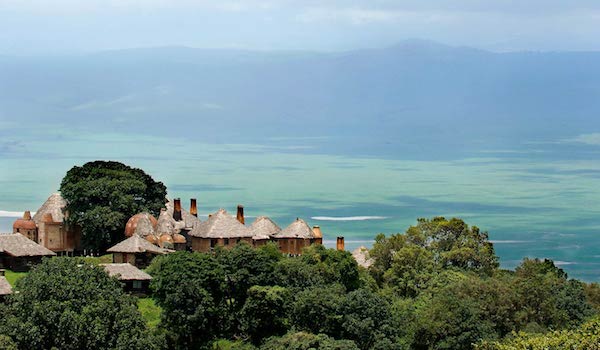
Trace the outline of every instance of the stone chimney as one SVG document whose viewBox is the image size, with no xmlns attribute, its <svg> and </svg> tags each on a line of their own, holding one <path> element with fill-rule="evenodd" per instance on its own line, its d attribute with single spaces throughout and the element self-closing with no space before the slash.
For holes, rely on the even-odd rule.
<svg viewBox="0 0 600 350">
<path fill-rule="evenodd" d="M 181 221 L 182 219 L 181 205 L 181 201 L 180 198 L 175 198 L 174 200 L 174 204 L 173 219 L 177 221 Z"/>
<path fill-rule="evenodd" d="M 344 237 L 340 236 L 338 237 L 337 238 L 337 242 L 336 249 L 341 251 L 345 250 L 345 248 Z"/>
<path fill-rule="evenodd" d="M 190 209 L 189 213 L 194 216 L 197 217 L 198 215 L 197 207 L 197 203 L 196 198 L 191 198 L 190 201 Z"/>
<path fill-rule="evenodd" d="M 237 219 L 240 223 L 244 225 L 245 223 L 244 213 L 244 209 L 243 205 L 238 205 L 237 208 Z"/>
<path fill-rule="evenodd" d="M 321 238 L 323 237 L 322 232 L 319 225 L 314 225 L 313 228 L 313 230 L 315 238 Z"/>
</svg>

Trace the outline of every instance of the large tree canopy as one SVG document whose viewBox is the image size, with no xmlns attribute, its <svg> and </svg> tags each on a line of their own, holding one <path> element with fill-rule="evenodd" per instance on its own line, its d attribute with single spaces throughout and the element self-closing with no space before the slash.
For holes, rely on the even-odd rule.
<svg viewBox="0 0 600 350">
<path fill-rule="evenodd" d="M 163 344 L 149 333 L 132 297 L 126 295 L 117 279 L 108 276 L 104 269 L 96 265 L 81 263 L 81 259 L 69 258 L 47 259 L 16 284 L 18 292 L 9 297 L 8 304 L 0 309 L 0 334 L 8 336 L 17 344 L 19 349 L 138 349 L 151 350 L 160 348 Z"/>
<path fill-rule="evenodd" d="M 80 167 L 76 166 L 69 170 L 61 182 L 60 192 L 67 202 L 66 210 L 69 214 L 66 219 L 69 224 L 79 225 L 82 229 L 83 247 L 90 249 L 104 249 L 119 240 L 127 220 L 134 214 L 145 211 L 158 215 L 165 202 L 166 188 L 162 182 L 155 181 L 141 169 L 133 168 L 121 163 L 112 161 L 95 161 L 87 163 Z"/>
</svg>

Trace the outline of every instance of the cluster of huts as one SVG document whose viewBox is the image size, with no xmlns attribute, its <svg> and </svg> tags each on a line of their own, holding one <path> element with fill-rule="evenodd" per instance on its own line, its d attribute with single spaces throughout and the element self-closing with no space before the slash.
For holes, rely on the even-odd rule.
<svg viewBox="0 0 600 350">
<path fill-rule="evenodd" d="M 219 246 L 224 247 L 232 247 L 241 242 L 257 247 L 270 242 L 275 242 L 283 254 L 296 255 L 301 254 L 303 248 L 315 244 L 322 244 L 323 238 L 321 230 L 319 226 L 310 227 L 304 220 L 298 218 L 282 230 L 273 220 L 265 216 L 258 216 L 251 225 L 246 225 L 243 206 L 239 205 L 235 216 L 229 214 L 226 210 L 222 209 L 208 216 L 207 220 L 203 221 L 198 218 L 196 199 L 191 199 L 189 212 L 182 209 L 180 198 L 168 202 L 157 219 L 147 213 L 139 213 L 130 218 L 125 227 L 125 234 L 128 238 L 107 250 L 113 254 L 115 263 L 127 262 L 133 265 L 142 267 L 147 265 L 153 256 L 179 250 L 209 252 Z M 341 243 L 344 239 L 339 237 Z"/>
<path fill-rule="evenodd" d="M 322 244 L 323 236 L 319 226 L 310 226 L 299 217 L 283 229 L 267 216 L 258 216 L 250 225 L 246 225 L 243 206 L 238 205 L 235 217 L 222 208 L 203 221 L 198 216 L 196 200 L 191 198 L 189 211 L 183 210 L 180 199 L 168 200 L 166 206 L 157 218 L 148 213 L 138 213 L 129 219 L 124 229 L 124 240 L 107 250 L 113 257 L 113 263 L 102 265 L 110 275 L 118 276 L 125 286 L 126 290 L 133 292 L 144 292 L 147 288 L 151 277 L 140 269 L 145 268 L 155 256 L 181 250 L 204 252 L 209 252 L 219 247 L 231 248 L 242 241 L 256 247 L 275 241 L 282 253 L 292 255 L 299 255 L 305 247 L 315 244 Z M 28 211 L 13 223 L 13 233 L 0 235 L 0 268 L 6 268 L 16 271 L 26 270 L 31 266 L 40 262 L 43 257 L 58 255 L 72 255 L 81 253 L 81 228 L 69 226 L 65 222 L 65 200 L 56 192 L 47 200 L 33 216 Z M 337 249 L 344 250 L 344 237 L 337 237 Z M 3 288 L 2 278 L 0 275 L 0 296 Z"/>
</svg>

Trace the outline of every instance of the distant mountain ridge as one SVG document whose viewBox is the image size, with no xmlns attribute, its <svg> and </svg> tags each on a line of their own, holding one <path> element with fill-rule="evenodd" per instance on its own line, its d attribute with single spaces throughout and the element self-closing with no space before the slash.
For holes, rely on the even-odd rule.
<svg viewBox="0 0 600 350">
<path fill-rule="evenodd" d="M 315 152 L 324 152 L 409 157 L 456 156 L 482 146 L 503 148 L 538 140 L 557 140 L 600 130 L 600 52 L 530 52 L 496 53 L 471 48 L 453 47 L 427 41 L 411 40 L 386 48 L 326 53 L 304 52 L 272 52 L 174 47 L 133 49 L 57 57 L 0 57 L 0 118 L 33 126 L 45 122 L 110 132 L 136 129 L 139 124 L 162 126 L 145 128 L 137 132 L 200 139 L 210 142 L 241 142 L 279 144 L 274 139 L 320 136 L 320 140 L 310 142 Z"/>
</svg>

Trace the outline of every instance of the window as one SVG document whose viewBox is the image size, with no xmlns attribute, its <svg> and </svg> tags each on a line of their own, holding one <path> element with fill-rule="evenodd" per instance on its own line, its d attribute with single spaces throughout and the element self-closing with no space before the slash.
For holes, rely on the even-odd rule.
<svg viewBox="0 0 600 350">
<path fill-rule="evenodd" d="M 225 238 L 224 240 L 224 244 L 225 246 L 229 245 L 229 238 Z"/>
<path fill-rule="evenodd" d="M 139 290 L 142 289 L 142 281 L 134 280 L 133 283 L 133 289 Z"/>
<path fill-rule="evenodd" d="M 210 242 L 210 247 L 213 248 L 217 245 L 217 240 L 215 239 L 211 239 Z"/>
</svg>

